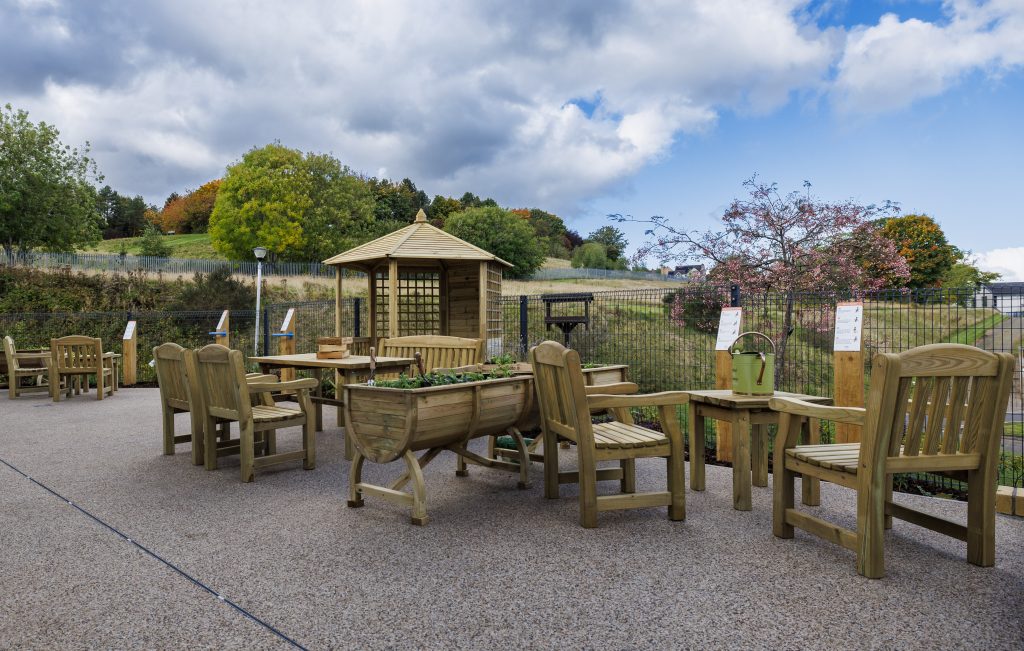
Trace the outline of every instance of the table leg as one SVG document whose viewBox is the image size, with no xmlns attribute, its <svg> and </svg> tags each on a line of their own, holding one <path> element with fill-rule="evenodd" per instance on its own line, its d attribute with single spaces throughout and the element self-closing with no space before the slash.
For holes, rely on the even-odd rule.
<svg viewBox="0 0 1024 651">
<path fill-rule="evenodd" d="M 761 487 L 766 487 L 768 484 L 768 441 L 767 426 L 762 424 L 756 424 L 751 427 L 752 444 L 751 449 L 752 484 Z"/>
<path fill-rule="evenodd" d="M 750 416 L 748 410 L 738 410 L 732 423 L 733 479 L 733 494 L 734 506 L 735 510 L 748 511 L 752 510 L 751 495 L 751 471 L 750 464 L 751 456 L 750 444 L 751 440 L 750 425 Z"/>
<path fill-rule="evenodd" d="M 315 431 L 319 432 L 323 431 L 323 406 L 321 402 L 317 401 L 315 403 Z M 314 368 L 310 370 L 317 383 L 313 394 L 318 398 L 322 397 L 322 368 Z"/>
<path fill-rule="evenodd" d="M 690 489 L 696 491 L 705 491 L 705 463 L 704 459 L 705 439 L 705 417 L 698 414 L 697 402 L 690 401 L 688 422 L 689 426 L 690 470 Z"/>
<path fill-rule="evenodd" d="M 820 480 L 816 478 L 808 478 L 806 475 L 801 477 L 801 501 L 803 505 L 810 506 L 820 506 Z M 804 440 L 809 444 L 816 444 L 820 443 L 820 420 L 815 418 L 809 419 L 803 418 L 801 424 L 804 434 Z"/>
<path fill-rule="evenodd" d="M 341 401 L 344 397 L 344 393 L 343 389 L 344 385 L 356 380 L 354 372 L 346 371 L 343 373 L 336 373 L 336 389 L 335 398 Z M 355 453 L 355 447 L 349 434 L 346 428 L 344 439 L 344 460 L 352 460 Z M 338 407 L 338 421 L 339 427 L 343 427 L 344 420 L 343 411 L 343 407 Z"/>
</svg>

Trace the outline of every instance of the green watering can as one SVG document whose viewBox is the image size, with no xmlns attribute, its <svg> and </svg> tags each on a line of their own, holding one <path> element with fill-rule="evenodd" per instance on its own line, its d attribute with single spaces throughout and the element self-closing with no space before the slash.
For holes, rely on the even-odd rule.
<svg viewBox="0 0 1024 651">
<path fill-rule="evenodd" d="M 740 334 L 730 346 L 730 350 L 732 357 L 732 390 L 734 394 L 749 395 L 772 395 L 774 391 L 774 377 L 775 343 L 766 335 L 756 331 L 749 331 Z M 756 335 L 766 340 L 771 345 L 772 353 L 765 353 L 757 351 L 742 351 L 735 348 L 738 342 L 747 335 Z"/>
</svg>

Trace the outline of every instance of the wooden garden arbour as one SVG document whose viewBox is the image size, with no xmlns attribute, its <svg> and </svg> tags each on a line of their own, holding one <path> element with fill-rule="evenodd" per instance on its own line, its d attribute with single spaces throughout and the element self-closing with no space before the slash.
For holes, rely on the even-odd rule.
<svg viewBox="0 0 1024 651">
<path fill-rule="evenodd" d="M 428 223 L 424 212 L 420 210 L 411 225 L 327 259 L 323 263 L 337 267 L 335 331 L 337 336 L 342 336 L 342 269 L 351 269 L 367 273 L 369 294 L 369 345 L 378 345 L 380 339 L 414 335 L 441 335 L 481 339 L 488 343 L 486 350 L 495 350 L 492 342 L 502 336 L 502 320 L 500 304 L 502 269 L 513 265 Z"/>
</svg>

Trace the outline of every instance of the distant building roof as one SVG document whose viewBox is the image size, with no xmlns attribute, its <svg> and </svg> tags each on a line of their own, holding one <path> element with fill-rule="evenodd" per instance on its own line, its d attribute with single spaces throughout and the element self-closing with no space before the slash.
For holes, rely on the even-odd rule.
<svg viewBox="0 0 1024 651">
<path fill-rule="evenodd" d="M 1024 282 L 998 282 L 996 283 L 991 283 L 984 286 L 984 289 L 986 289 L 994 295 L 998 296 L 1003 295 L 1019 295 L 1024 294 Z"/>
</svg>

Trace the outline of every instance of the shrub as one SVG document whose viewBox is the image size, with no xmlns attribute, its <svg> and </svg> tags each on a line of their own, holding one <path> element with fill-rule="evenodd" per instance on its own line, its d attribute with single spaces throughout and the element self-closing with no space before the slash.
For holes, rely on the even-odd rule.
<svg viewBox="0 0 1024 651">
<path fill-rule="evenodd" d="M 689 327 L 701 332 L 710 333 L 716 333 L 722 308 L 727 305 L 727 299 L 721 291 L 715 288 L 682 289 L 666 294 L 662 300 L 672 322 L 681 327 Z"/>
<path fill-rule="evenodd" d="M 172 250 L 162 234 L 155 228 L 151 226 L 147 226 L 144 234 L 140 241 L 140 255 L 145 256 L 166 258 L 170 256 Z"/>
</svg>

